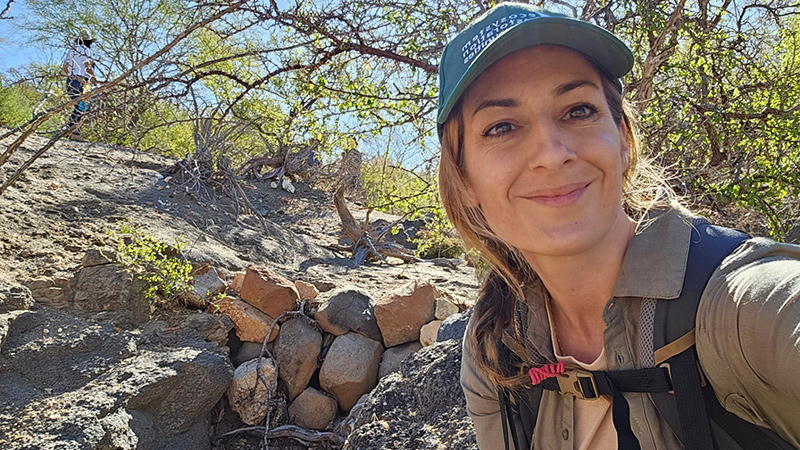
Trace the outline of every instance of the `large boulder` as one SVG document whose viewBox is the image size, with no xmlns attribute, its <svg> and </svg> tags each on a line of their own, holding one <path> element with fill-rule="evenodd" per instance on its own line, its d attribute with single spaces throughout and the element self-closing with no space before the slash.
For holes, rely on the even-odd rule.
<svg viewBox="0 0 800 450">
<path fill-rule="evenodd" d="M 450 316 L 459 312 L 459 306 L 449 299 L 444 297 L 441 297 L 436 300 L 435 311 L 435 318 L 438 320 L 443 320 Z"/>
<path fill-rule="evenodd" d="M 257 358 L 241 364 L 235 371 L 232 382 L 226 393 L 232 410 L 239 414 L 243 423 L 250 425 L 258 425 L 266 416 L 269 408 L 268 395 L 274 395 L 277 387 L 278 370 L 274 360 L 267 358 Z"/>
<path fill-rule="evenodd" d="M 231 297 L 227 297 L 214 304 L 219 312 L 229 317 L 234 322 L 237 337 L 244 342 L 262 343 L 269 332 L 274 319 L 252 306 L 240 300 Z M 278 335 L 281 327 L 276 323 L 269 338 L 269 342 L 273 341 Z"/>
<path fill-rule="evenodd" d="M 322 347 L 322 335 L 315 327 L 309 324 L 302 318 L 296 318 L 284 322 L 279 336 L 275 344 L 274 353 L 279 369 L 279 375 L 288 388 L 290 400 L 295 398 L 305 389 L 317 367 L 318 360 Z"/>
<path fill-rule="evenodd" d="M 393 372 L 399 371 L 403 360 L 418 350 L 422 348 L 420 341 L 414 341 L 412 342 L 389 348 L 384 351 L 379 369 L 379 377 L 382 378 Z"/>
<path fill-rule="evenodd" d="M 173 333 L 156 326 L 132 334 L 106 323 L 98 323 L 55 309 L 40 307 L 32 311 L 13 311 L 0 358 L 0 397 L 4 406 L 0 411 L 0 429 L 15 439 L 5 443 L 3 449 L 91 449 L 147 450 L 188 448 L 209 449 L 209 417 L 214 406 L 223 395 L 232 378 L 232 368 L 227 358 L 216 345 L 205 341 L 194 330 L 179 330 Z"/>
<path fill-rule="evenodd" d="M 307 387 L 292 403 L 288 410 L 290 419 L 296 424 L 301 427 L 309 429 L 323 430 L 327 429 L 334 419 L 337 411 L 337 404 L 336 400 L 312 387 Z"/>
<path fill-rule="evenodd" d="M 323 330 L 336 336 L 352 331 L 360 333 L 376 341 L 382 341 L 381 332 L 375 317 L 374 309 L 375 303 L 365 291 L 349 286 L 332 292 L 329 298 L 321 304 L 315 315 L 315 319 Z"/>
<path fill-rule="evenodd" d="M 144 296 L 145 286 L 143 282 L 117 264 L 107 263 L 84 267 L 76 274 L 72 291 L 72 299 L 75 308 L 91 312 L 109 311 L 118 312 L 124 316 L 129 328 L 138 325 L 148 320 L 150 313 L 150 303 Z"/>
<path fill-rule="evenodd" d="M 420 339 L 420 328 L 434 319 L 435 307 L 436 300 L 440 295 L 435 286 L 429 282 L 420 282 L 416 281 L 408 284 L 380 299 L 375 306 L 375 316 L 383 338 L 384 345 L 391 347 Z"/>
<path fill-rule="evenodd" d="M 466 410 L 466 404 L 460 383 L 461 342 L 449 340 L 423 348 L 411 356 L 401 368 L 400 373 L 394 373 L 382 379 L 370 395 L 356 418 L 354 430 L 348 438 L 343 450 L 436 450 L 444 448 L 451 450 L 478 450 L 474 429 Z"/>
<path fill-rule="evenodd" d="M 472 308 L 460 313 L 452 315 L 443 321 L 441 325 L 439 326 L 437 334 L 437 341 L 440 342 L 453 339 L 461 342 L 466 331 L 467 324 L 472 313 L 473 309 Z"/>
<path fill-rule="evenodd" d="M 383 348 L 380 343 L 357 333 L 350 332 L 337 337 L 332 344 L 320 369 L 319 380 L 322 388 L 335 396 L 342 410 L 349 411 L 356 403 L 360 396 L 370 391 L 376 384 L 381 355 Z"/>
<path fill-rule="evenodd" d="M 241 299 L 272 317 L 277 317 L 283 312 L 295 309 L 299 294 L 293 283 L 284 277 L 266 268 L 257 266 L 249 266 L 246 271 L 242 284 L 240 295 Z"/>
</svg>

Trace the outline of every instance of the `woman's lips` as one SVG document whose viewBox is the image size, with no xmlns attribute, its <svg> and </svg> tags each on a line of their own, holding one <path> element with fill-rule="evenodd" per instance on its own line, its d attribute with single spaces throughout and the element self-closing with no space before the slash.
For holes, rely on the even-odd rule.
<svg viewBox="0 0 800 450">
<path fill-rule="evenodd" d="M 579 200 L 586 191 L 590 183 L 577 183 L 550 189 L 542 189 L 524 197 L 530 200 L 545 206 L 565 206 L 573 204 Z"/>
</svg>

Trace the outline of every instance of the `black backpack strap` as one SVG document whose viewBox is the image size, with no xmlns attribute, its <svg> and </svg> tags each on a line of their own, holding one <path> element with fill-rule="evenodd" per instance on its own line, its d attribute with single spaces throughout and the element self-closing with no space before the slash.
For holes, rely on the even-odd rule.
<svg viewBox="0 0 800 450">
<path fill-rule="evenodd" d="M 512 440 L 516 450 L 528 450 L 532 448 L 532 441 L 543 390 L 541 386 L 532 386 L 527 388 L 510 392 L 499 387 L 499 395 L 501 415 L 503 424 L 503 430 L 505 449 L 509 450 L 509 441 L 508 430 L 510 430 Z"/>
<path fill-rule="evenodd" d="M 683 288 L 678 299 L 657 302 L 654 329 L 654 347 L 656 351 L 656 365 L 669 368 L 675 394 L 651 392 L 651 396 L 656 406 L 686 450 L 727 449 L 732 445 L 748 450 L 784 449 L 793 448 L 770 431 L 746 421 L 727 411 L 719 403 L 711 386 L 706 383 L 699 366 L 699 361 L 694 343 L 694 332 L 697 310 L 701 296 L 711 276 L 723 259 L 749 237 L 745 233 L 701 222 L 696 224 L 692 234 Z M 714 431 L 722 431 L 718 436 Z"/>
</svg>

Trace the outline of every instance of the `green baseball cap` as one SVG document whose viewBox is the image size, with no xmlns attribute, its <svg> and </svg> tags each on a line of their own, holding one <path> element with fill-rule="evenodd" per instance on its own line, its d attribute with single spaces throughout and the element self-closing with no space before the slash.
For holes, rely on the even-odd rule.
<svg viewBox="0 0 800 450">
<path fill-rule="evenodd" d="M 526 47 L 545 44 L 559 45 L 578 51 L 592 61 L 622 89 L 619 79 L 631 70 L 634 60 L 631 51 L 619 38 L 599 26 L 558 13 L 527 4 L 513 3 L 504 3 L 494 7 L 475 19 L 448 43 L 442 55 L 439 72 L 439 93 L 437 123 L 438 133 L 441 138 L 443 124 L 447 119 L 453 107 L 471 83 L 483 72 L 503 57 Z"/>
</svg>

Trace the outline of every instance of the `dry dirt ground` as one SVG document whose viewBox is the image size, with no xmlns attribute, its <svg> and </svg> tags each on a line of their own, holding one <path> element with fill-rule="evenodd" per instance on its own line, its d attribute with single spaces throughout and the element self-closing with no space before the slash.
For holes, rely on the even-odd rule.
<svg viewBox="0 0 800 450">
<path fill-rule="evenodd" d="M 292 279 L 303 279 L 331 288 L 354 284 L 376 298 L 412 280 L 430 280 L 456 303 L 473 303 L 477 290 L 477 280 L 472 266 L 457 260 L 436 260 L 407 264 L 389 258 L 389 263 L 369 262 L 355 269 L 351 255 L 333 252 L 323 246 L 339 242 L 342 234 L 341 224 L 332 202 L 333 194 L 298 183 L 294 194 L 270 188 L 267 181 L 246 180 L 243 185 L 248 197 L 266 220 L 266 231 L 252 213 L 237 213 L 234 201 L 223 192 L 206 189 L 197 190 L 168 172 L 176 160 L 155 155 L 95 144 L 64 141 L 58 143 L 34 163 L 15 184 L 0 196 L 0 288 L 22 284 L 40 277 L 71 278 L 87 249 L 93 246 L 116 246 L 116 240 L 108 230 L 117 230 L 120 221 L 130 221 L 166 243 L 185 242 L 184 255 L 194 263 L 208 262 L 229 275 L 252 264 L 267 266 Z M 0 185 L 9 178 L 15 169 L 48 142 L 44 137 L 31 136 L 0 171 Z M 237 436 L 216 441 L 215 450 L 245 450 L 260 448 L 260 439 L 253 436 Z M 179 321 L 183 314 L 176 305 L 171 311 L 160 311 L 158 315 Z M 364 220 L 366 209 L 351 202 L 349 206 L 356 219 Z M 296 442 L 280 442 L 269 448 L 298 449 Z M 393 222 L 397 217 L 373 212 L 370 218 Z M 0 152 L 5 152 L 13 137 L 0 142 Z"/>
<path fill-rule="evenodd" d="M 195 190 L 167 172 L 176 160 L 155 155 L 88 143 L 63 142 L 57 144 L 28 169 L 21 178 L 0 197 L 0 283 L 21 284 L 36 277 L 70 277 L 87 248 L 96 245 L 117 245 L 107 231 L 117 229 L 118 222 L 129 220 L 166 243 L 185 242 L 184 254 L 194 262 L 207 262 L 226 271 L 239 271 L 251 264 L 268 266 L 293 279 L 303 279 L 333 286 L 356 285 L 377 297 L 411 279 L 430 279 L 444 293 L 457 302 L 471 302 L 475 295 L 477 282 L 472 266 L 440 260 L 409 264 L 390 259 L 388 263 L 368 263 L 355 269 L 350 255 L 333 252 L 323 247 L 338 241 L 342 232 L 340 221 L 332 203 L 332 193 L 314 189 L 300 182 L 294 194 L 270 188 L 267 181 L 247 180 L 243 186 L 250 200 L 266 219 L 267 231 L 263 229 L 255 215 L 243 212 L 237 215 L 234 201 L 222 192 L 207 189 Z M 0 170 L 0 183 L 8 178 L 14 169 L 48 141 L 33 135 Z M 366 209 L 349 202 L 350 208 L 356 218 L 363 220 Z M 373 212 L 370 218 L 393 221 L 396 217 Z M 10 138 L 0 142 L 0 149 L 6 151 Z"/>
</svg>

